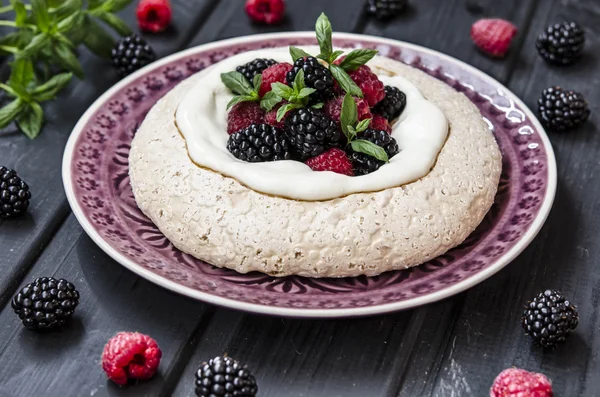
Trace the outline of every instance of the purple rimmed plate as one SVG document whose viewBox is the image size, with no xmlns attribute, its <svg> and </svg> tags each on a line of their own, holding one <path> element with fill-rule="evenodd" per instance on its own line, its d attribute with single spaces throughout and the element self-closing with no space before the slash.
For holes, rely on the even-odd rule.
<svg viewBox="0 0 600 397">
<path fill-rule="evenodd" d="M 204 45 L 167 57 L 122 80 L 98 99 L 82 117 L 71 134 L 63 158 L 63 179 L 67 196 L 74 213 L 86 232 L 104 251 L 121 264 L 143 277 L 170 290 L 210 303 L 253 312 L 285 316 L 310 317 L 338 317 L 376 314 L 414 307 L 442 299 L 462 291 L 486 279 L 514 259 L 533 239 L 543 224 L 551 208 L 556 188 L 556 164 L 551 145 L 543 129 L 531 111 L 511 92 L 492 78 L 464 63 L 429 49 L 397 41 L 362 35 L 336 34 L 333 39 L 338 47 L 374 47 L 383 55 L 417 67 L 467 95 L 479 109 L 496 137 L 503 155 L 503 170 L 495 204 L 476 231 L 460 246 L 437 258 L 417 267 L 369 278 L 313 279 L 298 277 L 276 278 L 258 273 L 240 274 L 230 270 L 216 268 L 177 250 L 139 210 L 133 198 L 128 175 L 128 157 L 131 141 L 139 124 L 157 100 L 185 78 L 225 58 L 244 51 L 281 46 L 315 44 L 313 32 L 247 36 Z"/>
</svg>

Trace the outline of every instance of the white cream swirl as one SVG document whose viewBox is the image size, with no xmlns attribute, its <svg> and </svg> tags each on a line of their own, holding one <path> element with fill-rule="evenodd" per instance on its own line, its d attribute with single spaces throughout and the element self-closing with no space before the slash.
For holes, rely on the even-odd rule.
<svg viewBox="0 0 600 397">
<path fill-rule="evenodd" d="M 221 82 L 220 75 L 256 58 L 272 58 L 279 62 L 290 62 L 288 48 L 276 48 L 242 53 L 224 60 L 201 73 L 195 86 L 189 90 L 179 105 L 176 114 L 177 125 L 185 140 L 190 157 L 198 165 L 234 178 L 251 189 L 264 193 L 304 201 L 328 200 L 356 193 L 374 191 L 400 186 L 419 179 L 429 173 L 447 137 L 448 125 L 445 115 L 437 106 L 425 99 L 417 88 L 408 80 L 376 66 L 371 66 L 384 84 L 397 87 L 407 95 L 407 105 L 399 119 L 394 123 L 392 135 L 398 143 L 400 151 L 378 170 L 368 175 L 352 177 L 331 172 L 315 172 L 301 162 L 289 160 L 259 163 L 249 163 L 236 159 L 226 148 L 228 138 L 226 105 L 233 95 Z M 306 48 L 311 54 L 315 48 Z"/>
</svg>

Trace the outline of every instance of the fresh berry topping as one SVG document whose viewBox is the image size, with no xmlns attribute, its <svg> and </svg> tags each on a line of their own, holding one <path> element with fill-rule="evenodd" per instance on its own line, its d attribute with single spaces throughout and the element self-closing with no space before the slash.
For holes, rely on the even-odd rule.
<svg viewBox="0 0 600 397">
<path fill-rule="evenodd" d="M 496 377 L 490 390 L 490 397 L 552 397 L 553 395 L 551 382 L 544 374 L 529 372 L 525 370 L 516 368 L 510 368 L 504 370 Z"/>
<path fill-rule="evenodd" d="M 280 63 L 271 66 L 266 69 L 262 72 L 262 79 L 261 86 L 259 92 L 259 96 L 262 98 L 267 92 L 271 91 L 271 84 L 278 82 L 286 85 L 286 76 L 288 72 L 292 69 L 292 65 L 288 63 Z"/>
<path fill-rule="evenodd" d="M 307 57 L 305 58 L 300 58 L 295 61 L 292 69 L 287 73 L 286 77 L 288 85 L 292 85 L 298 71 L 302 69 L 304 72 L 305 85 L 307 87 L 317 89 L 311 96 L 311 100 L 314 102 L 324 101 L 331 96 L 333 91 L 334 81 L 330 71 L 325 66 L 321 65 L 317 59 L 313 57 Z"/>
<path fill-rule="evenodd" d="M 326 102 L 324 107 L 324 111 L 327 117 L 339 124 L 342 106 L 344 98 L 342 95 L 337 97 L 333 98 Z M 366 119 L 372 118 L 371 110 L 368 104 L 365 100 L 361 98 L 353 97 L 354 100 L 357 106 L 357 113 L 359 121 Z"/>
<path fill-rule="evenodd" d="M 540 55 L 547 61 L 558 64 L 569 64 L 578 58 L 583 52 L 585 41 L 585 32 L 576 22 L 564 22 L 548 26 L 546 30 L 540 34 L 536 42 L 536 47 Z"/>
<path fill-rule="evenodd" d="M 252 83 L 255 75 L 260 74 L 265 70 L 271 66 L 277 64 L 276 60 L 259 58 L 254 60 L 243 65 L 237 67 L 236 71 L 243 74 L 250 83 Z"/>
<path fill-rule="evenodd" d="M 286 128 L 284 123 L 289 114 L 289 112 L 285 114 L 282 120 L 278 121 L 277 120 L 277 113 L 280 107 L 287 103 L 286 101 L 283 101 L 278 104 L 270 111 L 265 114 L 264 122 L 269 125 L 282 129 Z"/>
<path fill-rule="evenodd" d="M 409 0 L 367 0 L 365 6 L 367 12 L 373 15 L 378 19 L 383 20 L 387 20 L 392 18 L 400 14 L 407 4 Z"/>
<path fill-rule="evenodd" d="M 110 339 L 104 348 L 102 355 L 102 367 L 110 380 L 120 385 L 126 385 L 129 379 L 136 380 L 146 380 L 151 378 L 156 372 L 159 365 L 162 353 L 155 340 L 148 336 L 137 332 L 120 332 Z"/>
<path fill-rule="evenodd" d="M 304 159 L 317 156 L 329 148 L 339 146 L 342 141 L 343 136 L 340 129 L 334 121 L 326 117 L 323 111 L 310 108 L 302 108 L 290 111 L 285 123 L 286 128 L 285 132 L 290 142 L 294 147 L 300 156 Z"/>
<path fill-rule="evenodd" d="M 389 134 L 391 134 L 392 130 L 391 126 L 386 118 L 379 114 L 374 114 L 373 117 L 369 126 L 371 129 L 377 130 L 381 130 L 385 131 Z"/>
<path fill-rule="evenodd" d="M 330 171 L 341 174 L 350 176 L 354 176 L 352 164 L 347 155 L 343 150 L 336 148 L 332 148 L 315 157 L 308 159 L 305 163 L 314 171 Z"/>
<path fill-rule="evenodd" d="M 401 114 L 404 109 L 406 105 L 406 96 L 401 90 L 396 87 L 390 86 L 385 86 L 385 97 L 373 108 L 373 112 L 381 115 L 386 118 L 390 122 L 396 118 Z"/>
<path fill-rule="evenodd" d="M 358 137 L 360 138 L 369 141 L 383 148 L 390 159 L 399 152 L 399 148 L 397 142 L 388 132 L 380 130 L 368 129 Z M 357 175 L 365 175 L 373 172 L 379 169 L 384 163 L 384 162 L 364 153 L 358 152 L 351 152 L 351 158 L 354 169 L 354 173 Z"/>
<path fill-rule="evenodd" d="M 543 123 L 548 129 L 558 132 L 565 132 L 576 128 L 584 123 L 589 118 L 590 110 L 584 97 L 580 93 L 569 90 L 565 90 L 558 86 L 553 86 L 544 90 L 538 101 L 538 110 Z"/>
<path fill-rule="evenodd" d="M 276 24 L 283 20 L 285 13 L 285 4 L 284 0 L 247 0 L 245 7 L 246 12 L 250 19 L 257 23 Z"/>
<path fill-rule="evenodd" d="M 156 58 L 156 54 L 147 42 L 139 36 L 135 34 L 133 34 L 120 39 L 112 50 L 111 54 L 113 67 L 116 68 L 119 73 L 122 77 L 127 75 L 153 62 Z"/>
<path fill-rule="evenodd" d="M 256 396 L 258 389 L 255 379 L 247 367 L 243 366 L 237 361 L 229 357 L 215 357 L 207 362 L 203 362 L 198 369 L 195 375 L 195 392 L 198 397 L 213 397 L 221 396 L 226 397 L 231 396 L 248 397 L 252 397 Z"/>
<path fill-rule="evenodd" d="M 259 124 L 264 121 L 265 111 L 260 106 L 258 102 L 247 101 L 236 104 L 232 107 L 228 115 L 227 131 L 230 135 L 245 128 L 254 123 Z"/>
<path fill-rule="evenodd" d="M 141 30 L 145 31 L 154 32 L 154 33 L 163 31 L 167 29 L 171 21 L 172 15 L 171 5 L 169 0 L 141 0 L 138 4 L 136 11 L 138 24 Z"/>
<path fill-rule="evenodd" d="M 4 166 L 0 166 L 0 219 L 20 216 L 25 213 L 30 203 L 31 194 L 28 185 L 17 175 L 15 171 Z"/>
<path fill-rule="evenodd" d="M 578 314 L 574 306 L 561 294 L 557 291 L 553 290 L 546 290 L 535 297 L 532 301 L 527 303 L 522 319 L 522 324 L 526 334 L 531 336 L 533 340 L 543 347 L 553 347 L 557 344 L 563 342 L 566 338 L 578 325 Z"/>
<path fill-rule="evenodd" d="M 23 325 L 28 328 L 34 330 L 47 330 L 57 328 L 63 325 L 72 315 L 79 302 L 79 294 L 74 285 L 66 280 L 62 279 L 57 280 L 51 277 L 44 277 L 36 279 L 22 288 L 13 298 L 11 303 L 13 309 L 22 321 Z"/>
<path fill-rule="evenodd" d="M 484 52 L 495 57 L 503 57 L 508 51 L 513 38 L 517 34 L 517 29 L 513 24 L 508 21 L 500 19 L 481 19 L 473 24 L 471 30 L 471 37 L 475 44 Z"/>
<path fill-rule="evenodd" d="M 227 148 L 232 155 L 241 160 L 249 162 L 262 162 L 292 159 L 292 155 L 289 142 L 282 130 L 266 124 L 251 124 L 251 125 L 231 135 L 228 141 Z"/>
<path fill-rule="evenodd" d="M 372 107 L 385 98 L 385 86 L 379 79 L 376 74 L 372 72 L 370 68 L 366 65 L 361 65 L 354 71 L 348 71 L 348 74 L 351 78 L 362 91 L 364 98 L 371 108 Z M 340 64 L 346 57 L 341 57 L 333 63 Z M 340 87 L 336 83 L 336 92 L 342 94 Z"/>
</svg>

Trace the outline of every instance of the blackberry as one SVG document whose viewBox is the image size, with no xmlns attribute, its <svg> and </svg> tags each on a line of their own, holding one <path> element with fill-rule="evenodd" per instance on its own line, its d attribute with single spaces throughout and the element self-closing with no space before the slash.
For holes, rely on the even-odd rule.
<svg viewBox="0 0 600 397">
<path fill-rule="evenodd" d="M 583 50 L 585 41 L 585 33 L 581 27 L 575 22 L 564 22 L 548 26 L 546 30 L 539 35 L 536 44 L 537 51 L 546 61 L 558 64 L 567 64 L 572 62 L 580 56 Z"/>
<path fill-rule="evenodd" d="M 300 58 L 295 61 L 291 70 L 287 73 L 286 78 L 288 85 L 292 86 L 297 73 L 302 69 L 304 72 L 305 85 L 316 90 L 310 97 L 312 102 L 323 102 L 333 94 L 334 80 L 332 74 L 325 66 L 321 65 L 317 59 L 313 57 L 307 57 L 305 58 Z"/>
<path fill-rule="evenodd" d="M 343 137 L 337 123 L 327 117 L 323 111 L 311 108 L 301 108 L 290 111 L 285 121 L 285 132 L 291 144 L 303 160 L 311 157 L 315 157 L 331 147 L 337 147 L 341 144 Z"/>
<path fill-rule="evenodd" d="M 31 194 L 28 185 L 17 175 L 15 171 L 4 166 L 0 166 L 0 219 L 14 217 L 21 215 L 27 210 L 30 202 Z"/>
<path fill-rule="evenodd" d="M 563 342 L 566 338 L 578 325 L 578 314 L 575 308 L 560 292 L 553 290 L 546 290 L 535 297 L 532 301 L 527 303 L 522 319 L 522 325 L 526 334 L 531 336 L 538 344 L 544 347 L 553 347 L 557 344 Z"/>
<path fill-rule="evenodd" d="M 255 379 L 247 368 L 243 366 L 237 361 L 229 357 L 215 357 L 207 362 L 203 362 L 195 374 L 195 392 L 197 397 L 252 397 L 256 396 L 258 390 Z"/>
<path fill-rule="evenodd" d="M 274 59 L 267 59 L 257 58 L 252 61 L 245 64 L 237 67 L 236 71 L 244 75 L 249 82 L 252 83 L 254 78 L 257 74 L 261 74 L 264 70 L 273 65 L 277 63 Z"/>
<path fill-rule="evenodd" d="M 549 130 L 560 132 L 568 131 L 577 127 L 584 123 L 588 118 L 590 114 L 590 110 L 587 103 L 584 98 L 580 93 L 570 90 L 565 90 L 558 86 L 553 86 L 544 90 L 538 101 L 538 110 L 543 123 Z"/>
<path fill-rule="evenodd" d="M 404 109 L 406 105 L 406 95 L 399 89 L 395 87 L 389 86 L 385 86 L 385 95 L 384 99 L 377 103 L 373 109 L 373 112 L 381 115 L 386 118 L 390 122 L 396 118 L 401 114 Z"/>
<path fill-rule="evenodd" d="M 262 162 L 292 159 L 292 154 L 288 140 L 281 129 L 265 124 L 258 124 L 254 123 L 249 126 L 229 136 L 227 148 L 235 157 L 241 160 L 249 162 Z"/>
<path fill-rule="evenodd" d="M 113 67 L 116 68 L 121 77 L 125 76 L 153 62 L 156 58 L 155 52 L 145 40 L 136 34 L 131 34 L 131 35 L 121 38 L 112 50 L 111 54 Z"/>
<path fill-rule="evenodd" d="M 79 294 L 73 284 L 64 279 L 57 280 L 51 277 L 38 278 L 21 289 L 12 299 L 12 307 L 27 328 L 35 330 L 47 330 L 56 328 L 62 326 L 73 313 L 79 302 Z"/>
<path fill-rule="evenodd" d="M 367 12 L 373 15 L 378 19 L 383 20 L 387 20 L 392 18 L 398 15 L 406 6 L 409 0 L 367 0 L 365 6 Z"/>
<path fill-rule="evenodd" d="M 399 152 L 399 148 L 395 139 L 385 131 L 371 129 L 367 129 L 364 133 L 359 136 L 359 139 L 367 140 L 383 148 L 390 159 Z M 364 175 L 374 172 L 379 169 L 384 163 L 384 162 L 364 153 L 358 152 L 351 152 L 351 160 L 353 164 L 355 176 Z"/>
</svg>

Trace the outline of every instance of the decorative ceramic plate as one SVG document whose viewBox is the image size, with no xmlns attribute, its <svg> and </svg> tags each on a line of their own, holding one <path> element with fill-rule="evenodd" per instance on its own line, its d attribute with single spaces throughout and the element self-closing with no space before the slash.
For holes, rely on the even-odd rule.
<svg viewBox="0 0 600 397">
<path fill-rule="evenodd" d="M 509 263 L 532 241 L 544 222 L 551 208 L 556 188 L 556 165 L 551 145 L 543 129 L 532 113 L 517 97 L 495 80 L 470 66 L 445 55 L 407 43 L 362 35 L 338 34 L 334 36 L 334 44 L 341 47 L 366 47 L 379 49 L 380 54 L 412 65 L 447 83 L 467 95 L 480 110 L 496 137 L 503 155 L 503 170 L 495 204 L 479 227 L 462 245 L 423 265 L 370 278 L 314 279 L 298 277 L 276 278 L 259 273 L 245 274 L 218 268 L 178 251 L 138 209 L 133 197 L 128 176 L 128 156 L 131 141 L 137 128 L 156 101 L 185 78 L 227 57 L 244 51 L 281 46 L 314 44 L 314 32 L 249 36 L 204 45 L 164 58 L 124 79 L 99 98 L 81 118 L 68 141 L 63 160 L 63 179 L 68 199 L 77 218 L 90 237 L 111 257 L 140 276 L 171 290 L 210 303 L 253 312 L 285 316 L 312 317 L 332 317 L 368 315 L 415 307 L 456 294 L 486 279 Z"/>
</svg>

